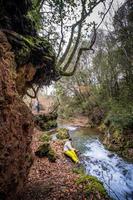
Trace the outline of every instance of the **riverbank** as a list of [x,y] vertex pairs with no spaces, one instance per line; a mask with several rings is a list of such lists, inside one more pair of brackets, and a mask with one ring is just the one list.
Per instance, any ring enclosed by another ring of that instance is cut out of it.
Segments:
[[87,128],[89,128],[93,130],[94,133],[95,131],[100,133],[101,137],[100,137],[103,143],[106,147],[109,150],[115,152],[119,155],[121,156],[128,161],[133,162],[133,132],[132,130],[128,131],[125,130],[124,133],[120,133],[119,130],[115,130],[111,131],[110,129],[110,135],[107,134],[109,128],[103,123],[99,127],[97,124],[95,128],[94,129],[94,124],[91,128],[91,123],[88,117],[87,116],[77,115],[76,117],[72,117],[66,120],[67,119],[59,119],[59,125],[60,123],[72,126]]
[[129,133],[127,132],[119,134],[118,132],[115,132],[113,133],[109,136],[108,137],[106,133],[104,137],[103,143],[106,147],[109,150],[115,152],[122,157],[128,161],[133,162],[133,133]]
[[[23,194],[22,195],[21,200],[45,200],[43,199],[50,200],[68,200],[66,199],[73,200],[83,200],[87,199],[86,194],[85,185],[84,181],[83,183],[79,181],[80,185],[76,182],[80,179],[80,175],[73,172],[73,168],[75,167],[75,164],[74,164],[64,156],[63,151],[63,142],[58,140],[56,141],[51,141],[51,146],[54,150],[56,152],[56,156],[57,156],[56,162],[50,162],[47,157],[42,158],[34,157],[34,162],[32,166],[29,174],[27,183]],[[35,132],[33,136],[32,145],[32,150],[33,154],[37,149],[40,144],[42,144],[39,139],[42,132],[37,130],[35,130]],[[107,197],[103,197],[98,191],[94,190],[95,185],[92,186],[90,181],[89,183],[90,187],[92,191],[89,191],[89,195],[91,200],[93,200],[96,196],[98,200],[102,199],[108,199]],[[86,177],[85,175],[85,180],[87,180]],[[96,181],[96,185],[97,187],[97,183]]]
[[89,120],[87,116],[79,115],[75,116],[77,117],[72,117],[67,119],[63,119],[59,118],[58,121],[59,124],[66,124],[67,125],[68,123],[69,126],[82,127],[90,127]]

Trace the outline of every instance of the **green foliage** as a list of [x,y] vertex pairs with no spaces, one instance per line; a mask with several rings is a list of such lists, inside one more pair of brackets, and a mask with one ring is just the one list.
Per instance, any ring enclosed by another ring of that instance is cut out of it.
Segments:
[[53,61],[55,54],[53,50],[51,45],[50,44],[45,38],[38,36],[34,37],[32,36],[28,36],[22,37],[24,36],[19,36],[17,37],[21,37],[21,49],[19,45],[19,50],[16,45],[15,47],[14,47],[16,50],[15,56],[16,54],[16,60],[19,65],[25,64],[26,62],[30,62],[34,64],[40,64],[46,62],[53,62]]
[[[132,49],[133,35],[131,30],[132,26],[131,9],[130,1],[126,1],[118,10],[115,14],[115,16],[113,19],[113,24],[114,30],[106,33],[102,30],[97,31],[97,39],[95,45],[95,52],[93,56],[91,56],[84,52],[82,56],[81,62],[79,62],[78,68],[76,72],[72,78],[63,78],[56,86],[57,92],[58,98],[59,96],[61,106],[60,107],[59,115],[65,117],[65,118],[74,117],[78,114],[87,114],[92,122],[96,124],[103,122],[103,126],[100,128],[106,130],[109,128],[110,132],[115,133],[116,137],[118,132],[120,134],[129,130],[133,130],[133,102],[132,104],[133,96],[133,66],[132,57],[133,53]],[[110,123],[109,127],[107,126],[108,122]],[[84,43],[87,41],[81,41]]]
[[107,116],[104,121],[105,125],[109,120],[110,124],[110,128],[111,126],[113,130],[118,129],[122,132],[125,129],[132,129],[133,127],[133,107],[132,103],[127,102],[127,105],[125,104],[126,102],[123,104],[119,103],[116,101],[112,101],[110,104],[110,110],[107,115]]
[[27,17],[33,22],[36,30],[39,31],[40,30],[42,26],[41,19],[41,13],[39,11],[39,5],[37,5],[38,1],[37,0],[33,0],[32,7],[32,9],[27,13]]

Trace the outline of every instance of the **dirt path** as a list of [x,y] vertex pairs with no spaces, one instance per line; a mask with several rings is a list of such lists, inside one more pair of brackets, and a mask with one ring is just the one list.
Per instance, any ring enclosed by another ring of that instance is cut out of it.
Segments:
[[[76,186],[75,181],[78,177],[78,175],[73,173],[72,171],[72,167],[74,167],[74,163],[73,165],[69,160],[67,160],[63,153],[63,145],[58,141],[53,141],[51,145],[52,145],[53,149],[57,152],[57,159],[55,163],[51,163],[47,158],[41,158],[35,157],[35,159],[29,174],[28,180],[23,196],[20,200],[46,200],[44,199],[51,200],[76,200],[85,199],[81,194],[81,190],[82,190],[81,186]],[[33,153],[35,152],[40,143],[38,139],[41,133],[40,131],[35,131],[35,133],[33,136],[32,149]]]

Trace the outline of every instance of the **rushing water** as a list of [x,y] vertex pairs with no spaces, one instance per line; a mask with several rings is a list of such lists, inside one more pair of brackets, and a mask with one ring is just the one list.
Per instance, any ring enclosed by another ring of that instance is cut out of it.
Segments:
[[126,162],[115,153],[113,153],[105,149],[99,138],[99,134],[98,133],[87,128],[80,128],[76,129],[75,127],[67,126],[70,132],[74,145],[80,152],[81,161],[85,167],[86,173],[96,176],[98,179],[102,181],[109,195],[112,199],[119,200],[133,200],[133,164]]

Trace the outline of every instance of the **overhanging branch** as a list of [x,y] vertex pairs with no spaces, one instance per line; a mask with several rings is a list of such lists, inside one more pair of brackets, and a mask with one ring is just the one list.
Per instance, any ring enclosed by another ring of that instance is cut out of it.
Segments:
[[65,59],[69,52],[72,45],[73,38],[74,34],[75,28],[78,27],[78,33],[75,44],[74,45],[73,49],[67,61],[63,67],[63,69],[61,69],[62,73],[66,71],[69,67],[73,57],[76,52],[76,50],[77,50],[81,35],[82,27],[82,25],[86,18],[90,15],[93,10],[98,4],[102,2],[102,0],[96,1],[92,6],[91,5],[89,10],[87,13],[86,9],[86,5],[85,7],[86,1],[87,0],[82,0],[82,11],[80,20],[79,20],[74,24],[73,25],[71,30],[71,34],[66,50],[61,58],[57,64],[57,66],[59,66],[63,65],[63,63]]
[[87,51],[94,50],[92,48],[96,40],[96,31],[95,22],[93,28],[94,33],[90,44],[89,47],[84,47],[80,48],[77,56],[77,59],[74,66],[72,71],[71,72],[61,71],[60,72],[61,75],[64,76],[72,76],[75,72],[77,68],[78,64],[79,61],[83,51]]
[[31,98],[37,98],[37,95],[40,88],[40,84],[37,88],[36,90],[31,84],[31,89],[32,89],[34,94],[32,95],[27,92],[29,91],[26,91],[26,95],[30,97]]

